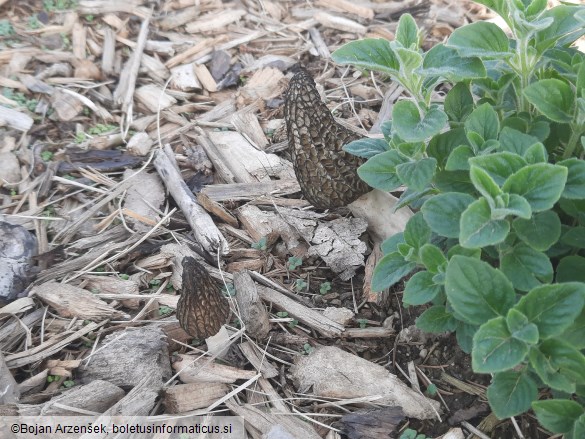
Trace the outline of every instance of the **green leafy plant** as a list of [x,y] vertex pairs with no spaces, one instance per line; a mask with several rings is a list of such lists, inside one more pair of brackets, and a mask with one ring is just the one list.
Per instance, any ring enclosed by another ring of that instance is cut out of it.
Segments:
[[357,322],[358,323],[360,328],[363,329],[365,329],[367,326],[367,319],[358,319]]
[[42,160],[46,162],[51,161],[54,155],[53,152],[49,151],[42,151],[40,155]]
[[231,283],[228,283],[223,286],[222,286],[221,290],[224,296],[227,297],[234,297],[236,294],[235,286]]
[[295,290],[298,292],[304,291],[307,287],[308,284],[307,283],[304,279],[297,279],[295,283]]
[[12,25],[9,20],[3,19],[5,20],[0,20],[0,37],[6,37],[14,34],[14,29]]
[[327,281],[320,284],[320,289],[319,291],[321,295],[324,295],[331,290],[331,282]]
[[[379,292],[413,273],[405,286],[403,300],[406,305],[428,305],[416,324],[428,332],[454,331],[463,350],[471,353],[473,370],[494,377],[486,393],[492,409],[499,419],[517,415],[532,408],[543,426],[556,433],[564,433],[566,438],[585,437],[585,180],[585,55],[569,46],[585,32],[585,6],[562,4],[548,10],[546,0],[478,0],[502,17],[511,30],[511,39],[495,24],[480,21],[455,30],[445,44],[438,44],[425,53],[420,47],[421,34],[410,14],[401,15],[394,41],[371,39],[349,42],[331,55],[336,62],[383,73],[403,87],[408,97],[394,104],[391,120],[382,125],[384,139],[361,139],[345,146],[346,151],[368,159],[357,172],[373,188],[389,191],[406,186],[396,208],[408,205],[418,211],[408,222],[403,233],[392,236],[382,244],[383,257],[373,272],[372,288]],[[548,388],[561,398],[538,401],[538,388]],[[436,99],[436,90],[448,90],[444,100]]]
[[287,264],[289,270],[294,270],[302,265],[302,258],[298,257],[290,256],[292,257],[289,257]]
[[399,439],[428,439],[428,437],[427,436],[423,434],[419,434],[416,430],[411,429],[407,429],[400,435]]
[[260,238],[258,242],[254,243],[251,244],[251,247],[258,250],[266,251],[267,249],[267,238],[268,237],[264,236]]

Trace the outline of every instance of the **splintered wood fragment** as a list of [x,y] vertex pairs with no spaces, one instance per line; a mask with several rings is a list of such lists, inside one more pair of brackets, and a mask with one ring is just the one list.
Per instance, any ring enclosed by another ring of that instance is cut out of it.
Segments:
[[177,102],[175,98],[164,92],[160,86],[153,84],[148,84],[136,89],[135,95],[136,99],[152,112],[157,112],[160,107],[161,110],[168,108]]
[[[360,409],[346,414],[342,416],[340,422],[342,430],[350,432],[357,437],[368,437],[372,438],[379,437],[398,437],[394,433],[399,424],[404,420],[404,414],[399,407],[379,407],[373,408],[369,407],[364,409]],[[446,439],[442,437],[436,439]]]
[[322,58],[328,59],[331,55],[328,47],[317,28],[313,27],[309,29],[309,34],[318,53]]
[[5,124],[14,129],[25,132],[31,128],[34,121],[31,117],[24,113],[17,110],[11,109],[0,105],[0,125]]
[[243,10],[239,9],[226,9],[218,12],[208,13],[202,16],[197,20],[187,24],[185,28],[188,33],[199,33],[212,31],[225,28],[229,24],[234,23],[247,13]]
[[10,368],[19,368],[45,359],[55,354],[74,341],[99,328],[107,322],[105,320],[98,324],[91,322],[87,325],[83,326],[77,331],[68,330],[55,336],[51,339],[34,348],[19,352],[5,357],[6,365]]
[[232,399],[225,401],[226,405],[231,412],[246,419],[246,423],[258,430],[263,438],[290,438],[321,439],[318,433],[307,423],[298,418],[291,416],[273,414],[267,411],[259,409],[249,404],[239,405]]
[[[289,195],[299,192],[300,188],[297,179],[293,180],[272,180],[263,182],[251,183],[213,184],[213,185],[205,186],[202,190],[203,193],[213,200],[219,202],[231,200],[248,200],[264,196],[272,195],[276,196],[281,195]],[[309,205],[305,201],[304,205]]]
[[363,289],[363,296],[366,301],[374,303],[382,307],[387,302],[390,294],[388,288],[380,292],[373,292],[371,286],[371,281],[375,267],[376,267],[379,260],[384,256],[380,247],[380,245],[374,245],[373,249],[366,261]]
[[79,59],[84,59],[86,56],[86,47],[87,29],[81,23],[77,21],[73,26],[72,33],[72,47],[74,56]]
[[77,12],[82,15],[91,14],[104,14],[124,12],[125,13],[137,15],[143,18],[147,17],[150,12],[149,8],[141,7],[144,2],[143,0],[127,0],[123,1],[115,0],[80,0],[76,8]]
[[[270,329],[269,316],[267,311],[264,305],[260,299],[254,282],[247,271],[244,271],[233,274],[233,281],[236,292],[236,298],[241,314],[241,318],[246,328],[246,332],[258,339],[262,340],[266,338]],[[266,378],[271,378],[265,375]]]
[[107,75],[111,75],[114,71],[114,60],[116,56],[116,35],[110,26],[106,26],[104,30],[104,37],[102,57],[102,72]]
[[346,328],[344,333],[344,337],[353,338],[385,338],[391,336],[397,332],[392,328],[378,327],[367,327],[365,328]]
[[165,64],[166,68],[172,68],[182,63],[189,62],[198,57],[210,52],[215,45],[221,42],[226,40],[225,34],[214,38],[206,38],[200,41],[193,46],[169,59]]
[[67,284],[63,284],[55,282],[48,282],[34,287],[31,292],[44,302],[56,310],[59,315],[66,318],[77,317],[84,320],[94,320],[99,321],[118,316],[129,318],[126,314],[113,308],[105,302],[97,298],[87,290]]
[[217,92],[217,84],[204,64],[197,64],[193,66],[193,68],[196,76],[199,81],[202,85],[204,89],[210,92]]
[[349,32],[359,34],[366,34],[367,28],[353,20],[348,19],[343,17],[335,16],[325,12],[320,11],[315,14],[314,17],[320,24],[326,27],[346,32]]
[[197,78],[195,74],[194,67],[194,63],[190,63],[177,66],[171,69],[171,73],[172,77],[171,83],[174,88],[185,91],[188,91],[196,89],[201,89],[201,84]]
[[230,391],[226,384],[209,382],[208,383],[198,382],[193,383],[178,385],[165,389],[163,393],[163,401],[168,413],[174,414],[183,413],[201,408],[207,407],[224,396]]
[[[119,401],[125,396],[125,392],[119,387],[107,381],[101,380],[96,380],[84,385],[75,387],[52,399],[43,405],[41,409],[42,415],[53,416],[79,416],[86,411],[98,413],[102,413],[111,407]],[[76,408],[76,410],[71,410],[66,407]]]
[[178,171],[173,151],[167,144],[163,150],[157,152],[154,162],[154,165],[170,193],[183,212],[193,231],[196,240],[211,257],[217,257],[217,251],[224,256],[229,250],[229,245],[207,212],[200,206],[192,192],[189,189]]
[[212,214],[213,214],[228,224],[234,227],[238,227],[239,225],[238,220],[230,213],[220,204],[209,197],[209,196],[202,192],[197,193],[197,200],[205,210]]
[[125,65],[120,75],[120,80],[114,92],[113,98],[116,103],[120,105],[123,112],[128,114],[130,108],[133,100],[136,82],[139,69],[148,34],[149,26],[150,14],[142,22],[136,46],[132,55]]
[[260,70],[256,71],[243,87],[240,88],[236,94],[236,100],[240,105],[249,105],[260,99],[267,100],[282,95],[286,87],[286,83],[283,73],[277,68],[267,67]]
[[258,383],[273,407],[274,407],[274,411],[280,414],[284,414],[291,413],[290,408],[283,402],[282,398],[274,388],[268,379],[263,377],[258,380]]
[[180,360],[173,363],[173,369],[179,373],[180,380],[184,383],[207,382],[233,383],[237,380],[242,379],[247,380],[255,377],[257,373],[254,371],[245,370],[212,362],[207,359],[203,358],[196,360],[197,357],[181,354],[179,355]]
[[345,330],[343,326],[325,317],[320,313],[305,306],[270,288],[261,286],[257,286],[258,292],[261,298],[266,301],[270,302],[277,308],[288,312],[291,316],[327,337],[332,338],[341,336]]
[[167,30],[172,30],[192,21],[198,17],[200,13],[199,7],[193,6],[184,9],[176,13],[165,16],[159,20],[159,25],[162,29]]
[[255,114],[249,111],[241,111],[234,113],[230,121],[239,133],[247,136],[254,145],[260,149],[264,149],[269,143],[265,135]]
[[201,143],[212,163],[216,166],[216,159],[229,169],[230,173],[234,176],[235,182],[243,183],[246,182],[268,181],[273,177],[284,179],[294,179],[294,171],[290,162],[274,154],[267,154],[254,148],[239,132],[228,132],[212,131],[207,133],[211,142]]
[[331,9],[338,12],[343,12],[357,15],[358,16],[370,20],[374,18],[374,10],[371,8],[361,4],[347,0],[318,0],[317,5],[325,7]]
[[[122,295],[139,295],[139,284],[133,280],[126,280],[110,276],[84,275],[83,278],[86,282],[85,288],[91,291],[96,290],[103,294]],[[120,302],[126,307],[137,310],[140,304],[140,299],[125,299]]]
[[241,351],[246,358],[258,372],[260,372],[265,379],[272,378],[278,376],[278,370],[267,361],[269,360],[265,357],[261,357],[262,353],[257,351],[254,346],[251,342],[245,342],[238,345]]
[[440,408],[440,403],[424,396],[411,389],[398,378],[383,367],[333,346],[322,346],[314,349],[309,356],[298,356],[291,371],[295,384],[300,389],[312,388],[315,395],[319,397],[333,397],[343,399],[366,397],[381,396],[377,403],[385,406],[400,407],[406,416],[421,419],[431,419],[436,417]]
[[77,371],[77,376],[84,382],[90,382],[97,379],[107,380],[118,386],[136,386],[145,376],[149,376],[160,386],[164,382],[169,379],[172,373],[169,359],[168,346],[164,333],[160,328],[152,326],[137,328],[127,328],[123,331],[118,331],[105,337],[92,355],[85,367]]

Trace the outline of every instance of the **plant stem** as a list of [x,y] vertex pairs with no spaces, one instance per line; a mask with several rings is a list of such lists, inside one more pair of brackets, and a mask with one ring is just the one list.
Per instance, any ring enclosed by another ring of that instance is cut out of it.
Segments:
[[563,159],[571,158],[573,154],[582,133],[582,131],[578,127],[571,124],[570,128],[571,130],[571,135],[568,142],[563,155]]

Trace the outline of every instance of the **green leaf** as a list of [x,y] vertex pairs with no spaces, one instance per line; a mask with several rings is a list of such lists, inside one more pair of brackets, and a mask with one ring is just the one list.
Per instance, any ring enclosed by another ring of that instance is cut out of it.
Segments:
[[583,414],[575,421],[573,429],[573,438],[581,438],[585,437],[585,414]]
[[491,218],[494,220],[501,220],[511,215],[525,219],[529,219],[532,215],[532,210],[527,200],[520,196],[515,194],[503,194],[496,199],[496,205],[499,205],[500,201],[505,198],[507,202],[502,201],[504,207],[497,207],[492,209],[491,214]]
[[431,273],[435,274],[439,273],[439,267],[445,267],[447,263],[447,260],[440,248],[432,244],[424,244],[420,249],[420,259],[423,264]]
[[575,227],[569,228],[566,233],[564,233],[561,239],[561,243],[568,245],[572,247],[581,248],[585,248],[585,227],[578,226],[580,227]]
[[414,70],[418,68],[422,65],[423,59],[421,54],[414,50],[397,47],[395,47],[394,50],[400,61],[401,67],[401,75],[412,75]]
[[539,346],[539,350],[547,359],[553,368],[573,382],[577,384],[585,384],[585,356],[579,350],[562,340],[556,338],[544,341]]
[[[567,181],[562,196],[563,198],[572,199],[585,199],[585,161],[577,158],[571,158],[557,163],[559,165],[567,167],[568,171]],[[583,65],[585,65],[584,61]]]
[[472,196],[461,193],[451,192],[453,193],[441,194],[437,195],[427,200],[423,205],[421,209],[425,220],[432,230],[439,235],[451,238],[458,238],[460,231],[459,227],[461,215],[474,200]]
[[378,292],[390,287],[399,281],[405,276],[409,274],[417,265],[413,262],[409,262],[405,261],[404,257],[398,253],[392,253],[383,257],[378,263],[373,272],[372,281],[372,290]]
[[585,302],[585,284],[576,282],[559,284],[545,285],[534,288],[527,294],[520,299],[515,308],[525,314],[531,322],[537,325],[541,339],[544,340],[560,334],[568,328],[574,321],[581,311]]
[[469,57],[476,56],[483,58],[492,57],[502,57],[510,55],[509,48],[509,42],[505,33],[496,25],[492,23],[482,22],[477,22],[461,27],[455,30],[448,39],[447,46],[457,49],[462,56]]
[[524,242],[536,250],[541,251],[547,251],[553,244],[557,242],[561,234],[561,222],[557,214],[553,211],[545,211],[534,215],[529,219],[518,218],[513,221],[512,226],[518,237]]
[[402,231],[391,236],[384,241],[381,245],[381,249],[384,255],[391,253],[396,252],[398,244],[405,242],[404,238],[404,234]]
[[532,407],[540,424],[547,429],[555,433],[566,433],[572,430],[574,424],[579,417],[583,414],[584,410],[580,404],[574,401],[559,399],[553,399],[549,400],[536,401],[532,403]]
[[469,257],[456,255],[450,259],[446,272],[446,291],[447,297],[454,310],[462,317],[465,322],[472,324],[479,325],[495,317],[505,315],[515,302],[515,293],[511,283],[502,272],[492,267],[484,261]]
[[[447,114],[450,120],[459,122],[464,120],[469,115],[473,109],[474,104],[473,97],[469,89],[469,85],[464,82],[458,82],[447,94],[444,103],[444,110]],[[425,64],[428,57],[428,52],[425,58]],[[458,145],[462,143],[461,142],[456,144]]]
[[470,204],[461,216],[460,229],[460,243],[463,247],[472,248],[478,248],[496,244],[504,241],[508,234],[511,226],[507,220],[492,220],[491,215],[491,211],[488,202],[485,198],[481,198]]
[[523,157],[531,146],[539,142],[539,139],[531,135],[522,132],[507,126],[504,126],[499,135],[500,146],[501,150],[517,154]]
[[450,260],[453,256],[458,255],[470,257],[477,259],[481,259],[481,249],[468,249],[461,246],[458,244],[449,249],[448,253],[448,257]]
[[504,371],[494,375],[492,382],[487,390],[487,395],[490,406],[497,418],[503,419],[518,415],[525,412],[530,409],[532,403],[538,396],[538,390],[535,382],[531,379],[527,373],[516,371]]
[[524,154],[524,158],[528,164],[545,163],[548,161],[548,154],[545,147],[542,143],[538,142],[528,148]]
[[556,271],[556,282],[560,283],[569,282],[585,282],[585,258],[578,255],[571,255],[563,258],[558,263]]
[[506,179],[513,174],[528,164],[520,155],[509,152],[498,152],[490,154],[474,157],[470,159],[470,165],[476,166],[481,168],[487,172],[498,186],[502,186]]
[[421,305],[431,301],[441,292],[441,286],[437,285],[433,282],[433,274],[427,271],[423,271],[414,274],[408,281],[406,284],[403,295],[403,303],[411,305]]
[[416,105],[412,101],[406,100],[402,100],[394,104],[392,113],[394,128],[400,137],[406,141],[411,142],[421,142],[439,133],[448,121],[447,115],[443,111],[436,107],[431,107],[428,111],[422,118]]
[[510,252],[505,254],[501,257],[500,268],[512,283],[515,288],[521,291],[528,291],[544,283],[550,283],[553,278],[553,267],[548,257],[543,253],[533,249],[525,244],[521,243],[513,247]]
[[439,167],[443,167],[445,164],[450,154],[456,147],[467,143],[467,139],[463,128],[456,128],[434,136],[429,143],[427,150],[428,155],[436,159]]
[[529,348],[525,343],[512,337],[507,327],[505,317],[496,317],[481,325],[479,329],[474,336],[473,340],[472,359],[472,367],[474,372],[483,373],[489,373],[502,372],[512,368],[519,364],[526,358]]
[[403,47],[407,48],[411,47],[417,49],[419,46],[418,28],[415,21],[411,15],[407,13],[401,15],[398,24],[396,32],[395,40],[399,42]]
[[414,248],[416,252],[429,241],[431,234],[431,230],[424,218],[422,213],[418,212],[409,219],[405,227],[404,234],[404,239],[407,244]]
[[416,320],[416,326],[426,332],[436,333],[451,332],[455,330],[457,326],[457,320],[442,306],[437,305],[425,310]]
[[502,190],[509,193],[514,193],[523,196],[530,204],[533,211],[536,212],[550,209],[558,200],[563,191],[567,176],[567,168],[562,166],[554,165],[546,163],[538,163],[540,164],[529,165],[521,169],[509,177],[502,186]]
[[535,345],[539,339],[538,329],[535,324],[529,322],[527,317],[519,311],[514,308],[510,308],[506,317],[506,324],[511,335],[513,337],[530,345]]
[[465,353],[470,354],[472,350],[473,342],[473,337],[478,328],[477,326],[458,321],[458,324],[456,332],[456,338],[458,343],[460,347]]
[[343,146],[343,150],[353,155],[360,157],[366,158],[370,158],[378,154],[388,151],[388,143],[385,139],[373,138],[363,138],[351,142]]
[[485,141],[491,139],[497,139],[500,129],[500,125],[498,116],[492,105],[488,103],[485,103],[475,108],[465,122],[465,128],[467,132],[474,132],[480,135]]
[[424,75],[442,77],[447,79],[452,82],[460,83],[465,80],[469,79],[482,78],[486,76],[486,70],[480,58],[476,57],[463,57],[459,55],[458,51],[442,44],[438,44],[426,53],[422,66]]
[[534,368],[534,370],[543,383],[552,389],[563,392],[570,393],[574,393],[576,389],[576,385],[570,379],[559,372],[558,368],[551,363],[550,358],[548,358],[537,348],[533,347],[530,351],[529,356],[530,365]]
[[557,79],[544,79],[533,83],[526,87],[523,92],[528,101],[536,107],[540,112],[553,121],[561,123],[568,123],[573,119],[574,105],[574,94],[570,86],[566,83]]
[[469,179],[469,175],[467,171],[438,171],[435,176],[435,180],[434,182],[437,189],[442,192],[458,192],[472,194],[475,196],[476,191]]
[[392,150],[374,156],[358,168],[357,172],[360,178],[370,186],[377,189],[388,191],[394,190],[402,184],[396,173],[396,166],[409,160],[396,151]]
[[353,41],[344,45],[331,54],[331,58],[338,64],[351,64],[359,68],[376,71],[388,74],[392,76],[398,74],[400,67],[400,62],[396,54],[392,49],[389,41],[385,39],[362,39],[364,40]]
[[487,199],[493,200],[503,192],[492,178],[488,172],[477,166],[471,166],[470,171],[470,177],[472,183],[479,192]]
[[559,338],[572,345],[577,349],[585,349],[585,308],[574,322],[567,328],[567,330],[560,335]]
[[455,171],[459,170],[468,171],[470,168],[469,160],[475,156],[473,149],[467,145],[460,145],[453,149],[446,162],[445,169],[449,171]]
[[426,188],[433,179],[437,163],[436,159],[432,158],[424,158],[416,161],[404,163],[396,166],[396,172],[401,181],[408,187],[416,191],[421,191]]
[[553,18],[553,24],[546,29],[537,33],[535,37],[537,44],[537,50],[541,53],[545,49],[554,45],[561,46],[569,45],[585,33],[585,29],[582,22],[578,18],[579,11],[584,9],[578,6],[559,5],[543,13],[539,18],[542,19],[550,17]]

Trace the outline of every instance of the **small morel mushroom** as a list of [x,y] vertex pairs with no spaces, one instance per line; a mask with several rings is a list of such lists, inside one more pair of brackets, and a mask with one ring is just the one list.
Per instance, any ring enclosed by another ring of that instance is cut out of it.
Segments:
[[338,124],[327,107],[321,100],[313,79],[306,69],[302,68],[291,80],[286,94],[284,112],[289,146],[293,161],[294,170],[304,196],[315,208],[326,209],[346,206],[371,189],[357,175],[357,169],[365,160],[343,151],[342,146],[360,138],[358,134]]
[[218,285],[205,268],[192,257],[185,257],[182,264],[183,268],[182,281],[182,292],[177,305],[177,317],[181,326],[189,335],[202,340],[216,334],[228,318],[230,310],[228,302],[222,293]]

